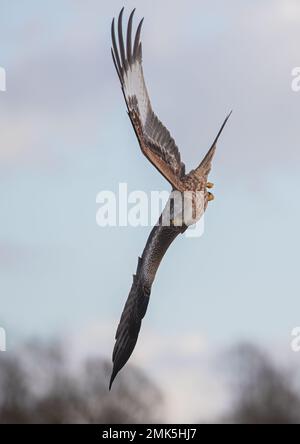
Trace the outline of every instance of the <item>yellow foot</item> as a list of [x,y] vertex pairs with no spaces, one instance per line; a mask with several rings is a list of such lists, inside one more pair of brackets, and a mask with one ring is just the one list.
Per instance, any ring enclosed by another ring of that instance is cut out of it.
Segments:
[[210,201],[214,200],[214,195],[212,193],[208,192],[208,201]]
[[214,184],[210,182],[207,182],[206,187],[209,189],[213,188]]

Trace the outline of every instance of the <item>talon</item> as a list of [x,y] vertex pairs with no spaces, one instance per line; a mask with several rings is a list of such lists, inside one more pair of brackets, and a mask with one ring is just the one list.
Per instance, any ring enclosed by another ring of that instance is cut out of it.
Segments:
[[214,200],[214,195],[212,193],[208,192],[208,201],[210,201]]
[[207,182],[206,187],[210,189],[213,188],[214,184],[210,182]]

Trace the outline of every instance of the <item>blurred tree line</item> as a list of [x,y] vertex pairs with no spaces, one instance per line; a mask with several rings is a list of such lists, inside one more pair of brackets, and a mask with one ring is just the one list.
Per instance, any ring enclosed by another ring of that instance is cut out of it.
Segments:
[[299,369],[293,372],[290,368],[286,368],[274,363],[265,350],[259,348],[251,344],[240,344],[232,349],[226,356],[226,360],[230,377],[230,385],[232,396],[232,405],[229,413],[222,418],[222,422],[246,424],[291,424],[300,423],[300,401],[299,378]]
[[[57,344],[28,343],[16,352],[0,353],[0,424],[17,423],[49,423],[53,424],[74,423],[164,423],[163,406],[163,398],[159,389],[140,371],[129,366],[116,382],[111,392],[107,391],[111,368],[110,364],[100,359],[87,359],[79,366],[70,364],[70,360],[65,350]],[[243,344],[226,353],[222,360],[226,365],[224,369],[230,377],[231,406],[223,417],[210,421],[220,423],[235,423],[266,424],[278,423],[285,424],[300,423],[300,397],[296,379],[290,371],[281,368],[270,359],[264,351],[252,345]],[[195,387],[195,396],[200,396]]]
[[131,367],[126,373],[126,378],[122,377],[115,384],[112,391],[108,392],[108,385],[111,369],[111,365],[101,359],[88,359],[80,367],[75,369],[70,367],[68,358],[62,347],[56,344],[46,345],[31,343],[24,346],[16,353],[6,352],[0,354],[0,423],[4,424],[15,423],[32,423],[36,424],[45,423],[57,424],[76,423],[137,423],[160,422],[160,407],[162,403],[162,398],[158,389],[138,370]]

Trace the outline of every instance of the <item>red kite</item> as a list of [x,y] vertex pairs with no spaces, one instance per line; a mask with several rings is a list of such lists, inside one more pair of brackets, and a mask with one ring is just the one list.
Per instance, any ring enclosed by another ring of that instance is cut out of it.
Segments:
[[[127,29],[126,48],[124,43],[122,25],[123,7],[118,18],[118,44],[116,40],[114,18],[111,27],[113,61],[120,81],[129,116],[138,140],[142,152],[171,185],[174,192],[184,196],[188,191],[193,197],[187,200],[190,212],[197,217],[186,220],[183,214],[187,210],[185,202],[180,212],[176,214],[176,202],[170,213],[170,224],[162,223],[164,211],[156,226],[152,229],[141,257],[139,257],[137,269],[133,279],[132,286],[120,319],[115,338],[116,340],[113,352],[113,369],[110,381],[109,389],[117,374],[128,360],[132,353],[136,344],[142,321],[147,309],[152,286],[157,270],[164,255],[170,245],[177,236],[185,231],[189,225],[200,219],[213,196],[207,189],[212,188],[213,184],[207,181],[218,139],[231,113],[226,118],[211,147],[197,168],[186,174],[184,164],[181,159],[177,145],[167,129],[160,121],[152,109],[143,74],[142,61],[142,45],[140,41],[140,37],[143,19],[139,23],[133,42],[132,39],[133,10],[129,18]],[[185,223],[177,224],[178,216]]]

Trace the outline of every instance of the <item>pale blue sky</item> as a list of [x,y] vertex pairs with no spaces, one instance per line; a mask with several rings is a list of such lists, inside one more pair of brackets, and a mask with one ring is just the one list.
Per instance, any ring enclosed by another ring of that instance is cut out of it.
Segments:
[[[233,107],[234,112],[219,143],[211,176],[215,186],[216,200],[210,204],[206,216],[206,231],[201,239],[178,238],[168,252],[158,273],[143,330],[172,336],[184,331],[204,337],[212,349],[244,338],[263,343],[273,341],[289,346],[291,329],[300,323],[299,280],[298,276],[300,211],[298,198],[299,184],[299,128],[300,94],[291,90],[291,69],[300,65],[300,6],[296,0],[233,1],[224,2],[216,1],[159,1],[138,1],[137,16],[145,16],[143,35],[144,71],[154,109],[175,137],[188,170],[196,165],[207,150],[227,112]],[[109,358],[115,328],[130,287],[138,256],[144,247],[150,228],[99,228],[95,223],[97,193],[104,189],[116,190],[119,182],[127,182],[129,190],[163,190],[169,187],[141,154],[130,124],[110,55],[110,22],[125,3],[127,13],[135,6],[134,2],[83,0],[63,0],[46,3],[30,0],[24,2],[0,0],[0,65],[7,70],[7,91],[0,94],[0,173],[1,179],[0,262],[1,302],[0,325],[6,328],[10,344],[30,336],[53,336],[68,331],[77,331],[92,323],[107,325],[109,342],[100,353]],[[144,341],[142,332],[138,346]]]

